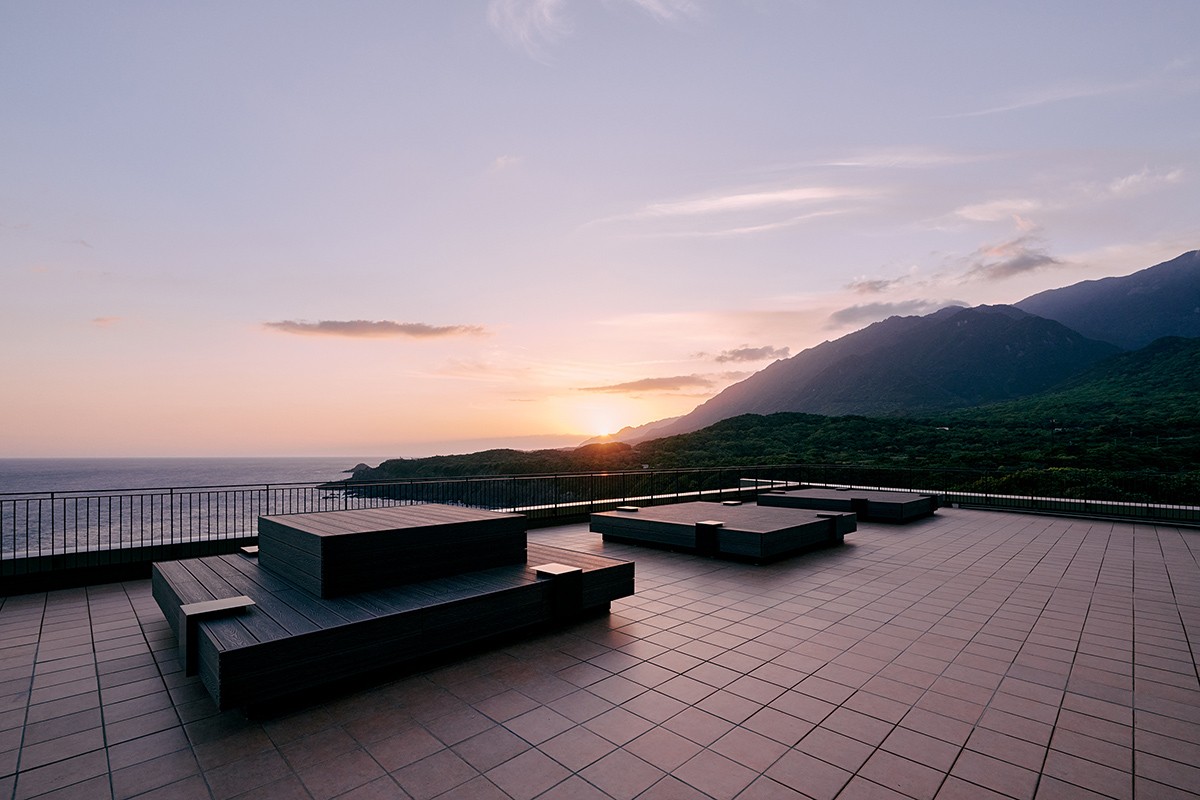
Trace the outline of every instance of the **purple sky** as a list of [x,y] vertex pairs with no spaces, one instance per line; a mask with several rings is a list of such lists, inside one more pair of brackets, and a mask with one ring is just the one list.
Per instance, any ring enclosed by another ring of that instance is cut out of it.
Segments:
[[550,446],[680,413],[768,363],[893,314],[923,314],[949,303],[1002,303],[1089,278],[1131,273],[1200,246],[1200,63],[1194,57],[1200,2],[826,2],[822,0],[494,0],[490,2],[0,2],[0,456],[430,454],[499,445]]

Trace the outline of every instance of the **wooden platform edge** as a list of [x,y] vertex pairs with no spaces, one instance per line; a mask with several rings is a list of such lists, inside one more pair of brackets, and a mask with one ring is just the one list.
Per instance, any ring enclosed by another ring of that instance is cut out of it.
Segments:
[[[154,566],[152,593],[176,635],[184,661],[192,664],[220,710],[274,702],[379,670],[405,669],[405,665],[483,646],[495,639],[517,636],[530,629],[557,626],[585,616],[607,612],[611,601],[634,594],[634,562],[543,545],[530,545],[529,561],[515,573],[526,577],[505,588],[471,590],[472,572],[455,582],[454,599],[392,614],[377,612],[375,616],[267,641],[232,644],[229,636],[244,637],[256,621],[264,624],[276,591],[242,583],[247,594],[238,598],[218,597],[195,577],[209,575],[214,581],[220,569],[206,569],[203,563],[172,562]],[[537,567],[557,563],[563,574],[538,578]],[[242,570],[259,569],[254,561],[237,557]],[[219,609],[242,612],[242,617],[221,617]],[[260,600],[268,604],[256,608],[256,591],[267,592]],[[229,585],[219,581],[218,591],[226,591]],[[482,588],[495,580],[479,581]]]

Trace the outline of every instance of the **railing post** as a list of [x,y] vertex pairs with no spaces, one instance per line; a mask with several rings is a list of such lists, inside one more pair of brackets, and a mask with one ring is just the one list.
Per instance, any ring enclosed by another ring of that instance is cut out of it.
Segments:
[[[56,536],[56,502],[55,495],[52,491],[50,495],[50,524],[51,554],[54,554],[54,547]],[[39,556],[41,553],[41,536],[39,530]]]

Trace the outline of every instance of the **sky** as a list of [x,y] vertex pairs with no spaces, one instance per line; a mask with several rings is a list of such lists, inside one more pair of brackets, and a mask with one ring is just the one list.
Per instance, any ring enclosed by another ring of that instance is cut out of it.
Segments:
[[851,0],[577,0],[92,2],[0,0],[0,457],[426,454],[575,445],[590,436],[681,414],[770,363],[892,315],[926,314],[946,305],[1010,304],[1042,290],[1143,269],[1200,246],[1200,4],[1193,0],[1006,2]]

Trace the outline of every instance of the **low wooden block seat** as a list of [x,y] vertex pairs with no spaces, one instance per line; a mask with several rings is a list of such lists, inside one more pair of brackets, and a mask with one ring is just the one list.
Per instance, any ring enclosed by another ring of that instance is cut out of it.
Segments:
[[759,506],[778,507],[855,513],[860,520],[905,523],[935,513],[939,505],[938,496],[913,493],[865,490],[808,487],[786,491],[775,490],[758,495]]
[[327,597],[508,564],[524,564],[526,519],[523,515],[440,504],[420,504],[391,507],[259,517],[259,563],[317,596]]
[[603,534],[605,540],[661,547],[712,556],[739,559],[762,563],[789,556],[813,547],[843,543],[845,534],[856,530],[856,519],[853,513],[826,514],[740,504],[734,505],[710,502],[690,502],[637,509],[636,513],[626,511],[600,512],[591,514],[590,530]]
[[179,608],[241,595],[255,603],[236,615],[197,618],[193,654],[203,684],[221,709],[267,703],[386,668],[400,668],[432,656],[487,642],[495,637],[608,609],[609,601],[633,594],[634,563],[532,543],[523,562],[332,597],[320,597],[275,571],[263,567],[260,560],[236,554],[154,564],[152,580],[153,594],[182,644],[185,632]]

